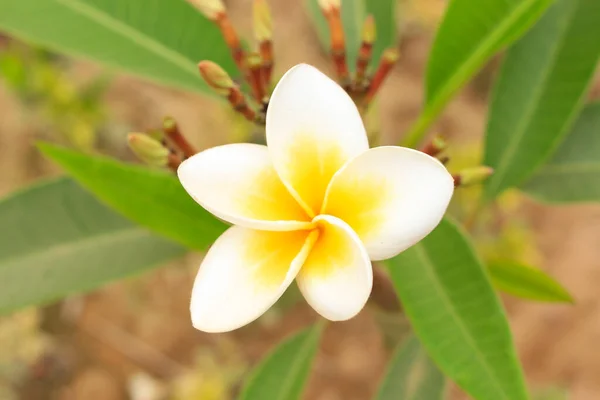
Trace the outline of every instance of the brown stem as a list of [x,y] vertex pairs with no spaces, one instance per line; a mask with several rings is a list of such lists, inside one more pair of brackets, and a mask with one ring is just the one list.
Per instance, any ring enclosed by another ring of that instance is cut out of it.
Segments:
[[359,50],[357,61],[356,69],[355,86],[358,91],[362,91],[363,85],[366,75],[366,71],[371,60],[372,54],[372,44],[363,41]]
[[454,181],[454,186],[455,188],[461,186],[462,180],[461,176],[457,174],[453,174],[452,176]]
[[259,50],[262,60],[262,64],[263,84],[268,91],[271,81],[272,72],[274,64],[272,40],[266,40],[261,42],[259,46]]
[[248,61],[247,63],[249,71],[249,83],[254,97],[258,104],[262,104],[265,96],[265,86],[263,72],[263,67],[261,57],[257,54],[252,54],[248,56]]
[[247,73],[245,63],[245,53],[242,47],[239,39],[231,22],[226,13],[220,13],[216,18],[215,22],[216,22],[222,33],[224,39],[239,70],[244,77],[247,77]]
[[350,84],[349,71],[347,66],[346,57],[345,40],[342,20],[339,8],[331,8],[326,12],[324,14],[328,23],[330,31],[331,47],[331,54],[336,74],[340,83],[344,89],[348,91],[350,88]]
[[179,129],[179,127],[173,118],[169,117],[165,117],[163,121],[163,130],[167,136],[173,143],[183,154],[184,158],[189,158],[198,152],[187,140],[183,135]]
[[366,94],[363,100],[363,107],[366,108],[372,101],[375,96],[378,92],[384,81],[395,64],[398,59],[398,52],[394,49],[388,49],[384,54],[381,59],[380,63],[372,79]]
[[252,122],[256,122],[256,115],[255,111],[251,109],[248,105],[246,100],[243,94],[240,90],[236,85],[235,87],[231,88],[227,98],[230,103],[235,110],[243,115],[247,120]]
[[443,137],[439,135],[435,135],[431,140],[431,141],[426,144],[420,151],[434,157],[438,155],[447,148],[447,144]]
[[178,125],[173,118],[169,117],[165,117],[163,123],[163,130],[168,138],[172,141],[175,146],[181,151],[186,159],[196,154],[197,152],[195,148],[190,144],[181,132]]
[[172,152],[168,155],[167,161],[167,165],[169,169],[175,172],[176,172],[178,168],[182,161],[180,157],[176,154]]

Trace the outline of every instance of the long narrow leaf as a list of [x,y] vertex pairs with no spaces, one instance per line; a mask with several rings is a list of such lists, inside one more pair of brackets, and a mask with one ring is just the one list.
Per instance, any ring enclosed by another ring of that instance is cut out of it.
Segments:
[[163,239],[128,221],[98,202],[93,196],[71,180],[60,179],[36,185],[14,194],[0,202],[0,314],[10,312],[22,307],[46,303],[68,295],[93,289],[107,282],[137,274],[184,254],[184,248],[170,241]]
[[526,299],[548,302],[561,302],[572,303],[574,298],[556,281],[542,271],[511,261],[497,261],[489,264],[489,270],[492,281],[497,288],[509,294]]
[[492,199],[508,188],[522,183],[551,156],[570,128],[582,107],[584,98],[600,56],[600,26],[598,19],[600,4],[597,0],[557,0],[539,22],[516,44],[509,51],[503,64],[491,104],[486,139],[484,163],[494,168],[495,172],[486,183],[485,192],[487,198]]
[[432,358],[444,373],[477,400],[527,400],[527,392],[505,314],[481,263],[476,256],[465,235],[451,222],[444,220],[431,234],[418,244],[388,261],[391,276],[404,308],[417,336]]
[[471,0],[454,0],[449,2],[446,13],[437,33],[428,63],[426,79],[426,100],[424,110],[404,141],[407,146],[414,147],[451,98],[492,56],[515,40],[531,26],[553,0],[480,0],[475,3]]
[[165,172],[151,170],[145,167],[122,163],[105,157],[91,156],[48,144],[40,144],[39,147],[44,154],[62,167],[76,180],[107,204],[127,217],[145,227],[192,249],[205,250],[225,229],[225,225],[217,220],[194,201],[185,191],[175,176]]
[[525,192],[542,201],[552,203],[587,202],[600,202],[600,102],[588,106],[583,111],[574,127],[557,150],[552,159],[528,181],[521,187]]
[[305,330],[287,339],[276,347],[256,368],[246,383],[238,400],[295,400],[300,399],[309,374],[313,359],[317,351],[323,325],[318,324],[313,327]]
[[34,42],[60,52],[85,58],[166,84],[189,90],[204,91],[208,88],[199,77],[196,65],[201,59],[209,59],[220,64],[230,72],[234,71],[233,62],[217,28],[183,0],[1,0],[0,5],[0,30],[25,40]]

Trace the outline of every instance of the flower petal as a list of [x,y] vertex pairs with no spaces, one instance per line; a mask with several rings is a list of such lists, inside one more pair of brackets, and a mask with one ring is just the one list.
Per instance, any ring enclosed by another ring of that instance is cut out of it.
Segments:
[[356,315],[364,306],[371,292],[373,283],[372,266],[367,253],[355,232],[344,222],[337,218],[327,215],[320,215],[313,220],[317,225],[319,232],[318,238],[297,277],[298,286],[309,304],[320,314],[327,319],[336,321],[349,319]]
[[454,186],[453,178],[439,161],[422,152],[402,147],[389,146],[372,149],[355,158],[347,164],[333,177],[324,202],[323,212],[337,217],[347,222],[358,235],[364,244],[372,261],[391,258],[421,240],[437,226],[444,214],[452,197]]
[[296,276],[304,261],[316,236],[316,231],[273,232],[256,230],[235,226],[228,229],[210,248],[201,265],[194,284],[190,307],[192,322],[195,328],[207,332],[224,332],[239,328],[255,320],[276,302]]
[[241,143],[215,147],[199,153],[184,161],[178,169],[178,176],[185,189],[197,202],[214,215],[228,222],[250,228],[279,231],[311,228],[310,219],[281,182],[271,163],[267,147],[261,145]]
[[333,174],[347,161],[368,149],[368,141],[360,115],[353,101],[339,85],[312,66],[301,64],[290,69],[279,82],[271,97],[266,117],[266,133],[268,146],[275,168],[285,185],[313,216],[319,213],[326,189]]

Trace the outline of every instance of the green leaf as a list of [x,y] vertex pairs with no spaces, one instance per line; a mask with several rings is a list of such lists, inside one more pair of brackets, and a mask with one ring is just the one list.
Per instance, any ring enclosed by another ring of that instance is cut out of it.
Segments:
[[558,0],[531,30],[509,50],[500,72],[491,106],[486,138],[484,163],[496,169],[486,184],[485,193],[487,198],[492,199],[509,187],[519,185],[547,160],[563,139],[580,110],[600,56],[600,3],[596,0]]
[[507,293],[521,298],[546,302],[561,302],[572,303],[573,299],[569,293],[556,281],[542,271],[523,265],[513,261],[497,261],[489,264],[488,269],[493,283],[496,288]]
[[234,64],[217,27],[183,0],[1,0],[0,5],[0,29],[12,35],[70,55],[80,56],[166,84],[189,90],[202,91],[209,90],[198,74],[197,63],[205,58],[218,63],[230,72],[234,71]]
[[386,48],[397,47],[397,33],[396,10],[397,0],[366,0],[366,11],[367,15],[373,15],[376,23],[377,36],[373,48],[373,52],[371,66],[375,67],[378,63],[381,55]]
[[389,266],[391,277],[407,315],[418,337],[430,356],[447,376],[455,381],[460,387],[477,400],[517,400],[528,399],[520,365],[518,361],[505,314],[485,271],[464,233],[448,220],[443,220],[437,228],[421,242],[387,262]]
[[553,203],[578,202],[600,202],[600,103],[595,103],[587,106],[581,114],[574,127],[561,144],[550,161],[521,187],[525,192],[542,201]]
[[390,361],[388,367],[388,369],[375,400],[439,400],[443,399],[445,390],[445,381],[444,377],[422,348],[417,338],[413,337],[407,339],[405,344],[399,347]]
[[[342,3],[342,17],[346,42],[346,48],[347,62],[350,69],[353,70],[355,66],[361,41],[361,33],[363,23],[367,15],[372,14],[375,18],[377,33],[377,38],[374,44],[372,57],[371,66],[376,66],[383,50],[391,46],[394,46],[397,33],[395,17],[396,0],[344,0]],[[329,51],[330,47],[329,30],[327,23],[318,4],[318,0],[306,0],[306,5],[309,12],[310,16],[314,23],[320,40],[325,50]]]
[[185,249],[174,243],[154,235],[111,211],[71,180],[59,179],[30,187],[0,201],[0,274],[0,314],[8,313],[22,307],[47,303],[65,296],[93,289],[107,282],[137,274],[184,254]]
[[245,384],[238,399],[243,400],[293,400],[300,399],[309,374],[313,359],[317,351],[322,329],[322,322],[295,335],[283,341],[268,355],[261,361]]
[[409,132],[404,143],[410,147],[415,147],[431,124],[456,92],[496,53],[501,50],[525,32],[554,0],[478,0],[475,5],[472,0],[452,0],[449,4],[443,20],[437,32],[428,63],[426,75],[426,101],[424,110]]
[[65,169],[73,178],[107,204],[130,219],[145,227],[192,249],[205,250],[227,227],[217,220],[194,201],[185,191],[174,175],[161,171],[152,170],[142,166],[122,163],[105,157],[87,155],[49,144],[39,144],[39,148],[44,154]]

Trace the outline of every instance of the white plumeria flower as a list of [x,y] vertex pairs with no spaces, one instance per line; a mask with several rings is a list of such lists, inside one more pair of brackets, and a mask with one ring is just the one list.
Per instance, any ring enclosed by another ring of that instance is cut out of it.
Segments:
[[183,186],[196,201],[215,216],[234,225],[218,238],[203,260],[194,284],[190,307],[193,326],[205,332],[222,332],[236,329],[255,320],[277,301],[294,279],[309,304],[326,319],[337,321],[352,318],[364,307],[372,288],[372,260],[382,260],[396,255],[421,240],[438,225],[450,201],[454,187],[453,178],[438,160],[417,150],[392,146],[369,148],[365,129],[355,104],[340,86],[312,66],[301,64],[288,71],[273,91],[266,118],[266,146],[251,144],[229,144],[204,151],[183,162],[177,172]]

